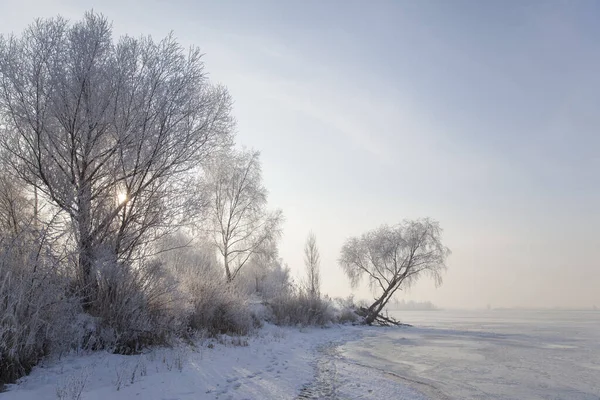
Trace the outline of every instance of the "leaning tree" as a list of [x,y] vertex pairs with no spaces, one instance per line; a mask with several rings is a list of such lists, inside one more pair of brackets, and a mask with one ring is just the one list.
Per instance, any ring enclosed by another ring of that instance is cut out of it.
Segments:
[[367,325],[375,322],[386,323],[396,323],[394,321],[379,315],[395,292],[411,285],[424,275],[433,278],[438,286],[442,281],[442,273],[446,268],[446,260],[451,251],[442,244],[441,237],[442,231],[438,222],[427,219],[421,219],[412,221],[405,221],[395,226],[384,225],[361,236],[348,239],[342,247],[339,263],[350,280],[352,286],[356,287],[361,281],[363,277],[367,277],[371,288],[377,296],[370,306],[361,310]]
[[72,24],[61,18],[37,20],[19,36],[0,37],[0,125],[6,133],[1,142],[7,153],[4,166],[66,215],[73,229],[78,279],[84,296],[88,299],[94,290],[94,266],[101,254],[109,254],[115,261],[126,263],[139,258],[141,248],[175,221],[175,214],[183,210],[186,181],[208,153],[229,140],[232,121],[230,114],[231,101],[226,89],[208,83],[199,49],[184,50],[171,35],[157,42],[150,37],[133,38],[126,36],[116,41],[112,38],[110,23],[103,16],[90,12],[80,21]]

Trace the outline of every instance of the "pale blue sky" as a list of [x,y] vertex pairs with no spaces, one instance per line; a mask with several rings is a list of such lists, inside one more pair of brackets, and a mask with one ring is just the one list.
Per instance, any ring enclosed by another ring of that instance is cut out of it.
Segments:
[[280,253],[298,275],[302,270],[302,245],[310,228],[316,233],[323,259],[324,291],[337,296],[351,291],[336,262],[343,239],[384,223],[394,223],[406,218],[429,216],[439,220],[445,229],[446,244],[453,250],[444,286],[436,290],[427,282],[412,289],[405,297],[451,307],[514,306],[600,306],[600,214],[597,209],[600,202],[600,1],[529,2],[515,1],[218,1],[0,1],[0,32],[21,31],[34,17],[60,15],[77,19],[90,7],[112,19],[115,33],[165,35],[172,29],[182,43],[199,45],[206,53],[206,66],[213,79],[228,86],[235,101],[239,144],[261,150],[266,184],[272,205],[283,208],[286,219]]

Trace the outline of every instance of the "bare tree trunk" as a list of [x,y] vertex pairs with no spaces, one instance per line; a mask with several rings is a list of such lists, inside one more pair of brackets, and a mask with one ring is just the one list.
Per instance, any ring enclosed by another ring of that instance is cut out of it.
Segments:
[[93,256],[91,250],[91,241],[89,235],[87,237],[80,239],[79,244],[80,251],[79,256],[79,270],[80,290],[82,297],[83,306],[88,307],[92,300],[93,287],[92,276],[92,264]]
[[377,299],[367,310],[367,314],[365,320],[365,324],[371,325],[376,320],[383,309],[387,304],[395,291],[394,288],[397,282],[393,281],[384,292],[382,296]]
[[34,185],[34,205],[33,214],[34,222],[33,220],[34,226],[34,228],[37,232],[39,228],[38,219],[38,206],[39,202],[38,197],[38,191],[37,186]]
[[233,279],[229,266],[229,254],[227,253],[225,253],[224,258],[224,265],[226,273],[226,279],[229,284],[230,281],[231,283]]
[[85,182],[79,192],[78,201],[78,224],[79,244],[79,269],[80,289],[84,306],[89,306],[92,300],[93,290],[92,273],[93,255],[93,239],[91,233],[91,188]]

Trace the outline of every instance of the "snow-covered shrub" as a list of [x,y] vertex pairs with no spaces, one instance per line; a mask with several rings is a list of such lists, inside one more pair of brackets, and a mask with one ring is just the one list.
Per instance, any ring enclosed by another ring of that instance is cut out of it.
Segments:
[[161,258],[177,282],[177,290],[184,300],[185,319],[189,328],[196,331],[205,331],[212,336],[223,333],[240,334],[246,334],[256,325],[248,308],[248,296],[235,285],[231,283],[227,283],[221,267],[216,259],[215,248],[207,242],[192,241],[189,237],[181,233],[164,240],[162,245],[163,252]]
[[328,299],[310,296],[305,289],[293,287],[290,290],[273,299],[268,303],[272,313],[272,322],[278,325],[324,325],[334,321],[334,316],[333,309]]
[[266,310],[261,310],[256,316],[260,319],[264,319],[279,325],[324,325],[334,320],[333,310],[328,299],[310,295],[305,287],[295,285],[292,280],[289,268],[272,253],[270,257],[255,257],[240,275],[236,285],[240,291],[250,295],[260,297],[266,306]]
[[68,280],[59,262],[58,249],[61,247],[51,232],[50,222],[42,229],[38,229],[34,203],[25,186],[0,169],[0,384],[12,381],[25,374],[50,350],[62,348],[72,337],[63,331],[63,327],[69,326],[70,320],[79,310],[77,302],[67,296]]
[[13,381],[28,372],[49,350],[62,347],[70,338],[62,336],[62,328],[70,323],[69,318],[77,313],[78,305],[66,297],[67,281],[58,270],[56,260],[52,258],[46,245],[31,234],[21,232],[17,237],[0,237],[0,384]]
[[335,321],[340,324],[354,323],[358,321],[361,317],[353,310],[344,310],[337,314],[336,315]]
[[357,322],[361,317],[355,311],[360,307],[354,302],[354,298],[351,294],[348,298],[337,298],[333,301],[334,311],[334,321],[341,324]]
[[197,282],[196,291],[194,297],[192,298],[193,310],[189,318],[189,325],[192,329],[199,330],[205,330],[212,336],[219,334],[226,333],[245,335],[256,325],[249,310],[247,298],[238,292],[235,287],[226,283],[224,279],[220,280],[210,280],[202,282]]
[[292,285],[289,268],[283,264],[281,260],[278,260],[273,257],[259,257],[253,258],[245,270],[242,271],[235,283],[239,290],[251,296],[256,295],[268,302],[273,299],[281,296],[286,293],[291,289]]
[[248,303],[249,311],[253,319],[254,326],[258,328],[262,327],[264,321],[271,320],[271,311],[267,303],[259,296],[255,294],[248,297]]
[[180,300],[176,288],[176,283],[162,264],[157,260],[131,265],[109,260],[97,264],[96,273],[97,286],[90,313],[98,319],[98,327],[95,333],[88,341],[92,348],[113,348],[116,352],[127,354],[140,351],[143,347],[154,344],[164,344],[172,334],[176,334],[182,327],[177,308]]

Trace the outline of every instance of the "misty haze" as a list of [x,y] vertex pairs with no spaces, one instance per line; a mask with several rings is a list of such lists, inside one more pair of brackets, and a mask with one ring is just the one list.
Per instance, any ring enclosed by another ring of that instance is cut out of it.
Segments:
[[0,0],[0,400],[178,399],[384,399],[427,400],[464,399],[600,400],[600,155],[600,24],[600,2],[435,0],[319,1],[136,1]]

